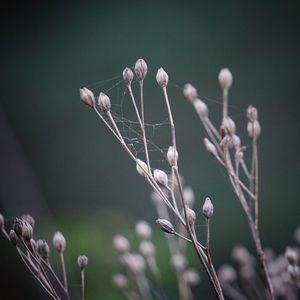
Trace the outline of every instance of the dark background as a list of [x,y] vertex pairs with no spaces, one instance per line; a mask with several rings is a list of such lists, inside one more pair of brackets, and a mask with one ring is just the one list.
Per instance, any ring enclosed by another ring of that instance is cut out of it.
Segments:
[[[144,181],[138,176],[130,159],[98,120],[79,100],[79,88],[120,75],[125,66],[132,66],[138,58],[143,57],[149,65],[149,82],[146,87],[146,115],[150,120],[162,114],[162,98],[153,78],[158,67],[163,66],[169,74],[171,99],[177,131],[181,169],[187,183],[194,187],[196,198],[196,210],[200,211],[203,199],[208,195],[213,199],[215,210],[212,228],[213,255],[217,265],[231,261],[230,253],[233,246],[240,242],[253,250],[246,222],[240,206],[235,197],[224,172],[206,152],[202,142],[204,132],[191,106],[183,99],[181,91],[175,85],[182,87],[185,82],[191,82],[199,89],[199,94],[213,100],[207,101],[212,117],[218,124],[221,114],[220,89],[216,78],[221,67],[228,66],[234,74],[234,82],[230,97],[230,113],[237,123],[240,135],[247,145],[245,110],[250,103],[258,107],[262,133],[259,143],[261,194],[261,229],[264,246],[273,248],[278,252],[284,251],[286,245],[292,243],[293,232],[299,223],[299,169],[299,74],[299,6],[297,1],[150,1],[46,2],[36,1],[19,3],[8,1],[1,7],[0,182],[0,207],[9,227],[14,216],[31,213],[37,221],[36,236],[48,238],[50,244],[54,230],[61,230],[67,238],[67,262],[71,275],[71,290],[75,297],[78,290],[79,275],[76,266],[76,255],[84,253],[88,255],[91,263],[87,275],[87,299],[121,299],[121,295],[111,286],[110,279],[112,273],[118,270],[116,256],[112,250],[111,241],[113,235],[120,232],[134,240],[133,227],[138,219],[147,219],[154,227],[155,211],[148,197],[150,190]],[[34,282],[6,241],[0,239],[1,299],[46,299],[46,296]],[[160,250],[159,256],[165,275],[164,280],[171,299],[176,298],[174,280],[169,271],[166,248],[161,234],[157,230],[154,237]],[[209,299],[213,296],[204,277],[197,293]],[[199,216],[198,231],[203,232],[203,220]],[[169,139],[169,135],[162,133],[161,140]],[[197,263],[191,254],[193,265],[200,269]],[[113,85],[113,81],[106,84],[106,88]],[[111,95],[117,97],[114,89]]]

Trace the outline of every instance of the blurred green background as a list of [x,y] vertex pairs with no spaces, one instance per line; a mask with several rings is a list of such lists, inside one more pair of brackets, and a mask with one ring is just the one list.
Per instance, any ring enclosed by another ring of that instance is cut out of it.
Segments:
[[[153,77],[158,67],[163,66],[171,79],[170,92],[176,125],[180,157],[180,167],[187,183],[193,187],[196,195],[196,212],[200,211],[204,198],[210,195],[216,208],[212,226],[212,240],[213,254],[216,265],[231,261],[230,253],[233,246],[240,242],[253,250],[246,221],[224,172],[206,152],[202,142],[204,132],[193,109],[183,98],[179,88],[189,81],[197,87],[200,95],[213,100],[207,102],[213,119],[219,124],[221,113],[220,97],[221,93],[217,80],[218,71],[225,66],[230,68],[234,76],[234,82],[230,97],[230,112],[238,126],[238,132],[247,145],[245,110],[250,103],[258,107],[262,133],[259,143],[259,152],[261,176],[261,229],[264,247],[273,247],[278,253],[292,242],[293,232],[299,223],[300,207],[299,110],[300,47],[299,38],[299,2],[293,1],[99,1],[91,2],[59,1],[5,2],[1,12],[1,56],[0,137],[1,141],[0,176],[0,207],[9,227],[14,216],[31,213],[37,221],[36,236],[51,239],[54,231],[61,230],[67,238],[67,262],[71,272],[71,291],[75,296],[79,288],[79,276],[76,266],[76,255],[85,253],[91,261],[87,273],[87,299],[122,299],[121,294],[113,288],[110,282],[111,274],[118,270],[117,259],[111,245],[112,235],[121,232],[134,241],[133,227],[136,221],[144,218],[154,226],[155,212],[149,197],[150,188],[136,173],[133,163],[92,112],[79,101],[79,88],[120,75],[124,67],[133,65],[142,56],[147,62],[150,70],[146,91],[146,113],[149,121],[161,116],[163,99]],[[34,282],[6,241],[0,239],[0,269],[2,278],[0,288],[3,299],[46,299],[44,294]],[[156,230],[154,237],[159,249],[159,258],[164,274],[164,283],[170,299],[176,299],[176,287],[168,265],[167,249],[161,233]],[[196,293],[207,299],[214,299],[206,278],[202,276],[202,282]],[[199,214],[198,228],[201,236],[204,222]],[[169,141],[169,135],[162,131],[161,141]],[[191,263],[200,270],[192,252]],[[111,96],[117,98],[118,93],[113,89]]]

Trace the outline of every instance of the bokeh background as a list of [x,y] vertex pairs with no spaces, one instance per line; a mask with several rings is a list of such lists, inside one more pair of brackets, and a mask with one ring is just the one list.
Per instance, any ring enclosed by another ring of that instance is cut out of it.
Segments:
[[[58,1],[6,2],[1,8],[0,161],[0,210],[6,217],[8,228],[14,217],[30,212],[37,221],[36,236],[47,238],[51,242],[53,232],[60,229],[67,238],[66,258],[70,273],[71,291],[76,299],[79,289],[79,274],[76,264],[76,255],[85,253],[91,262],[87,272],[87,299],[122,299],[121,294],[112,287],[110,279],[113,272],[118,271],[117,260],[111,241],[114,234],[121,232],[134,241],[134,225],[137,220],[145,219],[155,227],[155,210],[149,198],[150,187],[137,175],[131,160],[90,110],[79,101],[79,87],[92,85],[120,75],[125,66],[131,66],[142,56],[147,62],[150,70],[146,90],[146,113],[149,120],[161,115],[163,100],[153,78],[158,67],[163,66],[168,72],[172,82],[170,89],[180,152],[180,166],[186,182],[194,188],[196,199],[196,211],[200,211],[204,198],[210,195],[216,208],[212,228],[212,247],[216,265],[231,261],[231,248],[239,242],[253,250],[246,222],[240,206],[237,202],[224,172],[206,152],[202,142],[204,132],[192,108],[183,98],[179,88],[187,81],[192,82],[207,101],[213,120],[220,122],[221,110],[220,99],[221,93],[217,80],[218,71],[225,65],[232,70],[235,79],[230,98],[230,112],[239,127],[239,133],[245,141],[245,111],[249,103],[257,106],[262,127],[259,149],[261,176],[261,229],[264,246],[283,252],[287,244],[293,244],[293,233],[299,222],[300,209],[299,110],[300,47],[299,40],[299,3],[295,1],[152,1]],[[1,299],[47,299],[46,295],[33,280],[8,243],[0,238],[0,287]],[[161,233],[155,228],[154,238],[159,249],[158,256],[164,276],[164,282],[169,299],[176,299],[176,285],[168,262],[167,249]],[[204,275],[196,293],[207,299],[214,299]],[[159,132],[161,141],[169,141],[169,134]],[[203,221],[199,214],[198,231],[203,232]],[[191,252],[191,263],[202,272]],[[113,88],[111,96],[119,97]],[[114,85],[110,80],[105,86]]]

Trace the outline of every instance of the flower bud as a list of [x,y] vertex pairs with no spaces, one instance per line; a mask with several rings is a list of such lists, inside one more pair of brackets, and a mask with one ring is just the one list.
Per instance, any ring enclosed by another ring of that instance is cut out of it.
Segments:
[[119,235],[116,235],[113,240],[113,245],[118,254],[121,254],[128,253],[130,249],[130,244],[128,240],[123,236]]
[[218,271],[218,277],[220,281],[221,285],[225,285],[233,283],[237,279],[237,275],[235,269],[231,266],[226,264],[221,266]]
[[208,108],[206,104],[201,100],[199,99],[195,99],[193,102],[194,107],[196,111],[199,116],[199,117],[203,118],[208,116]]
[[219,81],[220,86],[224,89],[228,90],[231,86],[233,81],[233,77],[229,69],[227,68],[223,68],[219,73],[218,79]]
[[240,149],[236,151],[235,154],[235,159],[237,163],[240,163],[243,158],[244,155],[242,150]]
[[31,252],[36,252],[37,250],[37,245],[34,239],[30,239],[32,240],[26,242],[27,247],[28,247]]
[[142,177],[147,177],[148,175],[148,167],[146,163],[139,159],[137,159],[136,169],[139,175],[144,176]]
[[168,178],[167,174],[163,171],[158,169],[156,169],[153,174],[155,181],[160,184],[164,186],[167,186],[168,182]]
[[34,218],[29,214],[24,215],[22,216],[22,220],[28,223],[32,226],[33,229],[35,225],[35,221]]
[[258,119],[258,113],[256,108],[251,105],[247,108],[246,114],[249,121],[253,122]]
[[66,241],[62,233],[60,232],[55,232],[54,236],[53,237],[53,244],[55,249],[60,253],[62,253],[65,249],[66,245]]
[[204,214],[205,218],[209,219],[213,216],[214,208],[212,203],[209,197],[208,196],[205,200],[204,204],[202,208],[203,216]]
[[185,203],[188,207],[192,207],[193,206],[195,201],[195,197],[193,189],[190,187],[188,186],[183,189],[183,194],[185,202]]
[[247,130],[248,134],[251,138],[256,139],[258,138],[261,132],[261,127],[258,121],[259,120],[255,120],[254,122],[249,121],[247,125]]
[[194,226],[196,219],[196,215],[195,211],[190,208],[186,206],[187,216],[187,222],[192,226]]
[[138,59],[135,65],[135,71],[136,77],[137,77],[139,81],[143,81],[145,78],[147,74],[148,68],[146,62],[142,59]]
[[234,135],[236,131],[236,126],[234,121],[229,117],[225,117],[223,120],[221,127],[221,130],[224,130],[226,134],[227,133],[231,135]]
[[22,232],[22,236],[25,241],[30,241],[30,239],[31,239],[33,235],[33,231],[32,226],[28,223],[23,221]]
[[3,216],[0,212],[0,230],[3,229],[4,229],[5,221]]
[[199,274],[196,270],[192,269],[189,269],[184,272],[184,278],[187,283],[191,286],[195,286],[200,283],[200,278]]
[[235,149],[238,150],[240,149],[241,145],[241,141],[238,135],[234,134],[232,136],[232,143]]
[[140,239],[145,240],[146,240],[150,239],[152,234],[152,230],[149,224],[145,221],[140,221],[136,223],[135,230]]
[[160,229],[166,233],[170,234],[174,234],[175,232],[174,226],[170,223],[171,222],[165,219],[160,219],[160,218],[156,220],[156,222],[160,227]]
[[127,67],[126,67],[123,72],[123,76],[124,84],[125,82],[126,86],[130,86],[132,82],[133,78],[133,73],[131,69]]
[[105,94],[101,92],[98,99],[98,104],[101,110],[105,112],[110,111],[111,109],[111,102],[108,96]]
[[178,153],[176,149],[175,148],[175,152],[173,146],[171,146],[168,148],[167,155],[167,159],[170,165],[171,166],[175,166],[177,164],[178,158]]
[[171,264],[177,271],[182,272],[183,272],[186,267],[187,264],[185,256],[180,253],[177,253],[171,256]]
[[168,82],[168,75],[164,70],[163,68],[159,68],[157,72],[156,79],[157,83],[163,88],[165,88],[167,86]]
[[211,142],[206,138],[204,138],[204,143],[207,151],[211,154],[216,157],[218,156],[216,147],[215,147],[213,143]]
[[22,235],[23,225],[23,221],[21,219],[17,218],[15,218],[13,225],[13,229],[17,235],[17,236],[21,236]]
[[129,284],[128,281],[127,277],[125,275],[118,273],[119,274],[114,274],[112,277],[112,281],[115,286],[121,290],[123,290],[127,289]]
[[87,267],[88,263],[88,259],[87,256],[83,255],[79,255],[81,256],[78,256],[77,260],[79,268],[81,269],[79,270],[83,270]]
[[139,248],[140,252],[143,256],[147,258],[149,257],[153,257],[155,254],[155,248],[152,242],[150,241],[143,241],[142,243],[141,241]]
[[198,94],[196,88],[190,84],[188,83],[184,85],[183,93],[185,97],[188,101],[192,103],[193,102],[196,100]]
[[145,269],[145,261],[143,257],[141,255],[137,254],[132,254],[128,253],[123,257],[124,259],[124,261],[128,268],[130,268],[133,273],[138,274],[142,273]]
[[49,258],[50,250],[50,249],[46,241],[44,240],[38,240],[36,241],[37,251],[42,258],[46,260],[47,259]]
[[237,245],[239,246],[235,246],[232,252],[232,258],[240,265],[250,265],[254,263],[255,261],[253,257],[244,246]]
[[298,261],[298,254],[296,250],[290,247],[287,247],[285,252],[285,256],[289,263],[289,264],[294,265],[296,265]]
[[18,242],[18,238],[16,232],[14,230],[10,230],[9,235],[10,240],[13,246],[16,246]]
[[83,102],[86,105],[92,108],[94,106],[95,100],[93,92],[86,88],[82,88],[81,90],[80,88],[80,98]]

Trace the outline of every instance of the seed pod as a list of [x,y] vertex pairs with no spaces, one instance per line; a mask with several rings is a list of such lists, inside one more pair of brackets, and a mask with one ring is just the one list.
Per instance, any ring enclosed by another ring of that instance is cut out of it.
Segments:
[[95,102],[95,98],[93,92],[86,88],[82,88],[81,90],[80,88],[80,98],[83,102],[83,103],[91,108],[94,106]]
[[212,203],[209,197],[208,196],[205,200],[204,204],[202,208],[203,216],[204,214],[205,218],[209,219],[213,216],[214,208]]
[[88,260],[87,256],[83,255],[79,255],[77,260],[79,268],[81,269],[79,270],[84,270],[86,268],[88,264]]
[[199,99],[195,99],[193,102],[194,107],[198,115],[202,118],[207,117],[208,115],[208,108],[206,104],[201,100]]
[[219,73],[218,78],[220,86],[224,89],[228,90],[231,86],[233,81],[233,77],[229,69],[227,68],[223,68]]
[[203,140],[207,151],[211,154],[216,157],[218,156],[216,147],[215,147],[213,143],[211,142],[206,138],[203,139],[205,140]]
[[127,253],[130,251],[130,244],[128,240],[123,236],[121,235],[116,235],[113,240],[113,245],[115,249],[118,253],[118,254],[122,254]]
[[171,166],[175,166],[177,164],[178,158],[178,153],[176,149],[175,148],[175,152],[173,146],[171,146],[168,148],[167,155],[167,159],[170,165]]
[[136,169],[139,175],[144,176],[142,177],[147,177],[148,175],[148,167],[146,163],[139,159],[137,159]]
[[18,242],[18,238],[16,232],[14,230],[10,230],[9,235],[10,240],[13,246],[16,246]]
[[167,186],[168,182],[168,177],[166,173],[164,171],[156,169],[153,174],[155,181],[160,184],[164,186]]
[[143,81],[145,78],[147,74],[148,68],[146,62],[142,59],[138,59],[135,65],[135,71],[136,77],[137,77],[139,81]]
[[53,237],[53,244],[55,249],[60,253],[62,253],[65,249],[66,245],[66,241],[65,238],[61,232],[55,232],[54,236]]
[[140,239],[145,240],[151,239],[152,231],[152,230],[149,224],[145,221],[139,221],[136,223],[135,230],[137,235],[138,235]]
[[189,102],[193,103],[196,99],[198,94],[196,88],[190,84],[188,83],[184,85],[183,93],[185,97]]
[[123,76],[124,84],[125,82],[126,86],[130,86],[132,82],[133,78],[133,73],[131,69],[127,67],[126,67],[123,72]]
[[98,99],[98,104],[101,110],[102,111],[106,112],[111,110],[111,102],[108,96],[105,94],[101,92]]
[[171,222],[165,219],[160,219],[160,218],[156,220],[156,222],[160,227],[160,229],[166,233],[170,234],[174,234],[175,232],[174,226],[170,223]]
[[157,72],[156,79],[157,83],[163,88],[165,88],[167,86],[168,82],[168,75],[164,70],[163,68],[159,68]]

